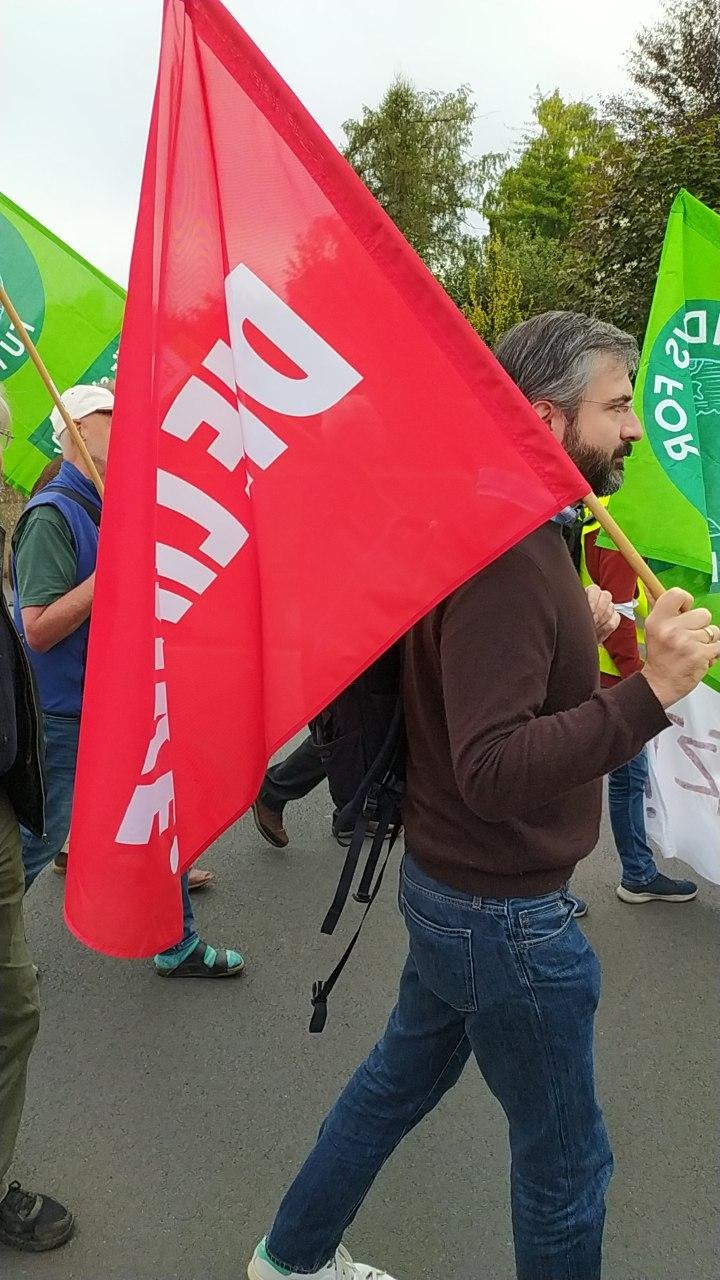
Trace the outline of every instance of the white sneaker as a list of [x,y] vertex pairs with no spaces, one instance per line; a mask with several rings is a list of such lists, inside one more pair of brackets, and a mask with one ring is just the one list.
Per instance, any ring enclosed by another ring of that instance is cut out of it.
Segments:
[[256,1249],[248,1267],[248,1280],[278,1280],[281,1276],[288,1280],[395,1280],[387,1272],[365,1264],[354,1262],[346,1248],[340,1245],[334,1257],[324,1267],[313,1273],[302,1273],[288,1272],[274,1265],[267,1256],[264,1239]]

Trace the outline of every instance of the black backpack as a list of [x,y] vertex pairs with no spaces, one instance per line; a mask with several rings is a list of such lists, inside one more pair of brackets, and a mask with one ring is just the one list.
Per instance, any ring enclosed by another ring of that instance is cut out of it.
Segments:
[[578,573],[580,573],[583,547],[582,535],[585,513],[584,506],[578,509],[577,517],[574,523],[561,525],[561,529],[563,538],[567,546],[574,565]]
[[[340,694],[310,725],[310,729],[325,766],[330,790],[336,809],[332,827],[338,841],[349,846],[335,895],[320,929],[325,934],[333,934],[349,895],[367,835],[372,835],[372,844],[353,898],[366,906],[361,921],[343,955],[329,977],[313,984],[310,1032],[322,1032],[327,1018],[327,1001],[355,945],[367,915],[379,891],[387,863],[402,827],[400,807],[405,788],[405,739],[402,694],[402,640],[398,642]],[[375,875],[385,839],[389,838],[388,850],[379,873]]]

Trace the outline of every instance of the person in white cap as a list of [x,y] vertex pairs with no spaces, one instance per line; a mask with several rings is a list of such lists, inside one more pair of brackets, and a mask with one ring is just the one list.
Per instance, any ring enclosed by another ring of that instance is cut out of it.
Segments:
[[[81,708],[102,503],[86,464],[57,407],[51,414],[54,438],[64,458],[57,474],[27,503],[13,537],[13,577],[15,592],[15,620],[38,684],[46,739],[46,817],[44,837],[22,829],[26,890],[52,860],[62,870],[64,848],[69,831],[77,757]],[[187,875],[183,876],[184,932],[176,946],[155,958],[156,971],[164,977],[222,977],[239,973],[245,965],[240,952],[208,945],[196,933]],[[63,393],[62,402],[72,419],[101,478],[105,475],[114,400],[112,388],[101,385],[78,385]]]

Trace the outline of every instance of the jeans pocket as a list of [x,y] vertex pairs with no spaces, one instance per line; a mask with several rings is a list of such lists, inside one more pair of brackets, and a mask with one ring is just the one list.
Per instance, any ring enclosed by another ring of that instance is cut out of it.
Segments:
[[567,1002],[569,1014],[574,1016],[597,1007],[600,991],[600,966],[594,951],[574,917],[575,902],[564,896],[555,901],[518,912],[516,934],[519,957],[527,978],[533,986],[553,989],[558,999],[562,998]]
[[404,892],[401,896],[402,908],[410,941],[410,952],[422,983],[442,1001],[460,1012],[473,1012],[477,1009],[471,939],[471,930],[440,925],[426,918],[411,906]]
[[519,911],[517,918],[521,945],[531,947],[557,939],[567,929],[574,919],[575,904],[567,895],[562,895],[540,904]]

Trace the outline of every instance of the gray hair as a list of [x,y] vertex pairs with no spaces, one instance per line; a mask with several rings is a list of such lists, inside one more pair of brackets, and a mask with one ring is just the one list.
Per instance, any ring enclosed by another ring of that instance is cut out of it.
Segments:
[[540,400],[547,400],[562,411],[571,423],[575,420],[587,386],[593,374],[596,358],[600,353],[612,356],[633,375],[640,356],[635,338],[610,324],[579,312],[549,311],[519,323],[500,339],[495,349],[496,358],[532,405]]
[[10,432],[11,424],[11,415],[10,410],[2,384],[0,382],[0,434]]

